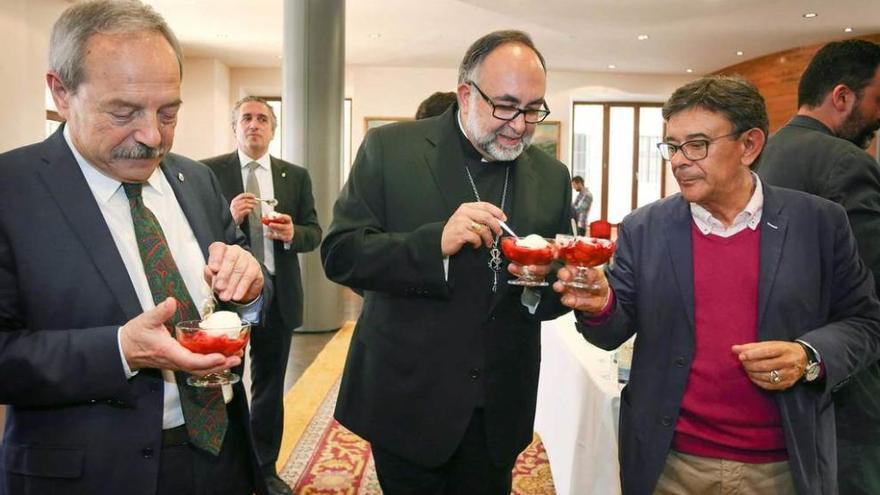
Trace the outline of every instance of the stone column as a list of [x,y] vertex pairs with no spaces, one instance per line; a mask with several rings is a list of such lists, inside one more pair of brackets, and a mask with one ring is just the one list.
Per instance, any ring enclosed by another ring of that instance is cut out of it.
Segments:
[[[284,0],[284,16],[283,61],[282,66],[283,158],[308,169],[311,177],[319,220],[325,231],[329,227],[333,205],[339,193],[340,169],[342,158],[342,127],[344,87],[345,0]],[[298,331],[321,331],[339,328],[342,323],[342,300],[340,287],[325,278],[318,250],[300,256],[304,290],[304,324]]]

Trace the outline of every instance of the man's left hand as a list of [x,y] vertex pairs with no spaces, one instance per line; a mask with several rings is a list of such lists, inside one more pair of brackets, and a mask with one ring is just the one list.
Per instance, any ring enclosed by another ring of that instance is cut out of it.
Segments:
[[287,243],[292,241],[294,234],[294,224],[290,215],[279,213],[278,216],[273,217],[267,227],[266,237],[272,240],[278,240]]
[[763,389],[771,391],[781,391],[789,388],[799,381],[804,374],[807,363],[807,354],[801,345],[795,342],[779,341],[764,341],[731,346],[732,352],[736,355],[753,383]]
[[264,286],[264,281],[259,262],[248,252],[238,245],[229,245],[214,241],[209,247],[209,258],[204,271],[205,278],[209,285],[213,282],[213,288],[219,299],[223,301],[230,301],[241,304],[246,304],[251,302],[259,296]]

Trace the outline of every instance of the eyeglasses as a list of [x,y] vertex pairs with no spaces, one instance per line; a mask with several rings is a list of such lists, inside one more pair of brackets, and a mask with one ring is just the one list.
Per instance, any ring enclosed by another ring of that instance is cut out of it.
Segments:
[[686,159],[695,161],[704,159],[708,154],[709,144],[721,139],[742,134],[745,131],[737,131],[710,139],[697,139],[684,142],[678,145],[665,142],[660,142],[656,144],[658,150],[661,156],[665,160],[671,160],[675,153],[680,150]]
[[545,103],[542,104],[544,108],[540,109],[530,108],[519,108],[514,106],[497,104],[487,95],[482,91],[476,83],[472,81],[468,81],[478,92],[482,97],[493,109],[493,116],[498,119],[506,121],[511,121],[517,118],[520,114],[524,114],[524,122],[531,124],[536,124],[544,121],[551,112]]

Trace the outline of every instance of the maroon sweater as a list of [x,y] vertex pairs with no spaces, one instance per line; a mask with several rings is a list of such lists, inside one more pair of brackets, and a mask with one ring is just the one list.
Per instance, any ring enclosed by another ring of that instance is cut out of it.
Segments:
[[779,412],[772,393],[764,391],[751,382],[736,355],[731,352],[731,345],[757,341],[757,325],[760,230],[746,229],[728,238],[702,234],[693,224],[692,235],[694,277],[695,353],[673,440],[673,449],[687,454],[752,463],[778,462],[787,459]]

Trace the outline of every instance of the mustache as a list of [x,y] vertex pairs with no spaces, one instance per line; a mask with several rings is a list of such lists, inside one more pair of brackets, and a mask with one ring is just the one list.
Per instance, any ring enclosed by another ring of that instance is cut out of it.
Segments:
[[119,146],[113,149],[111,155],[113,159],[152,159],[157,158],[165,154],[166,151],[164,147],[151,147],[137,142],[134,146]]

